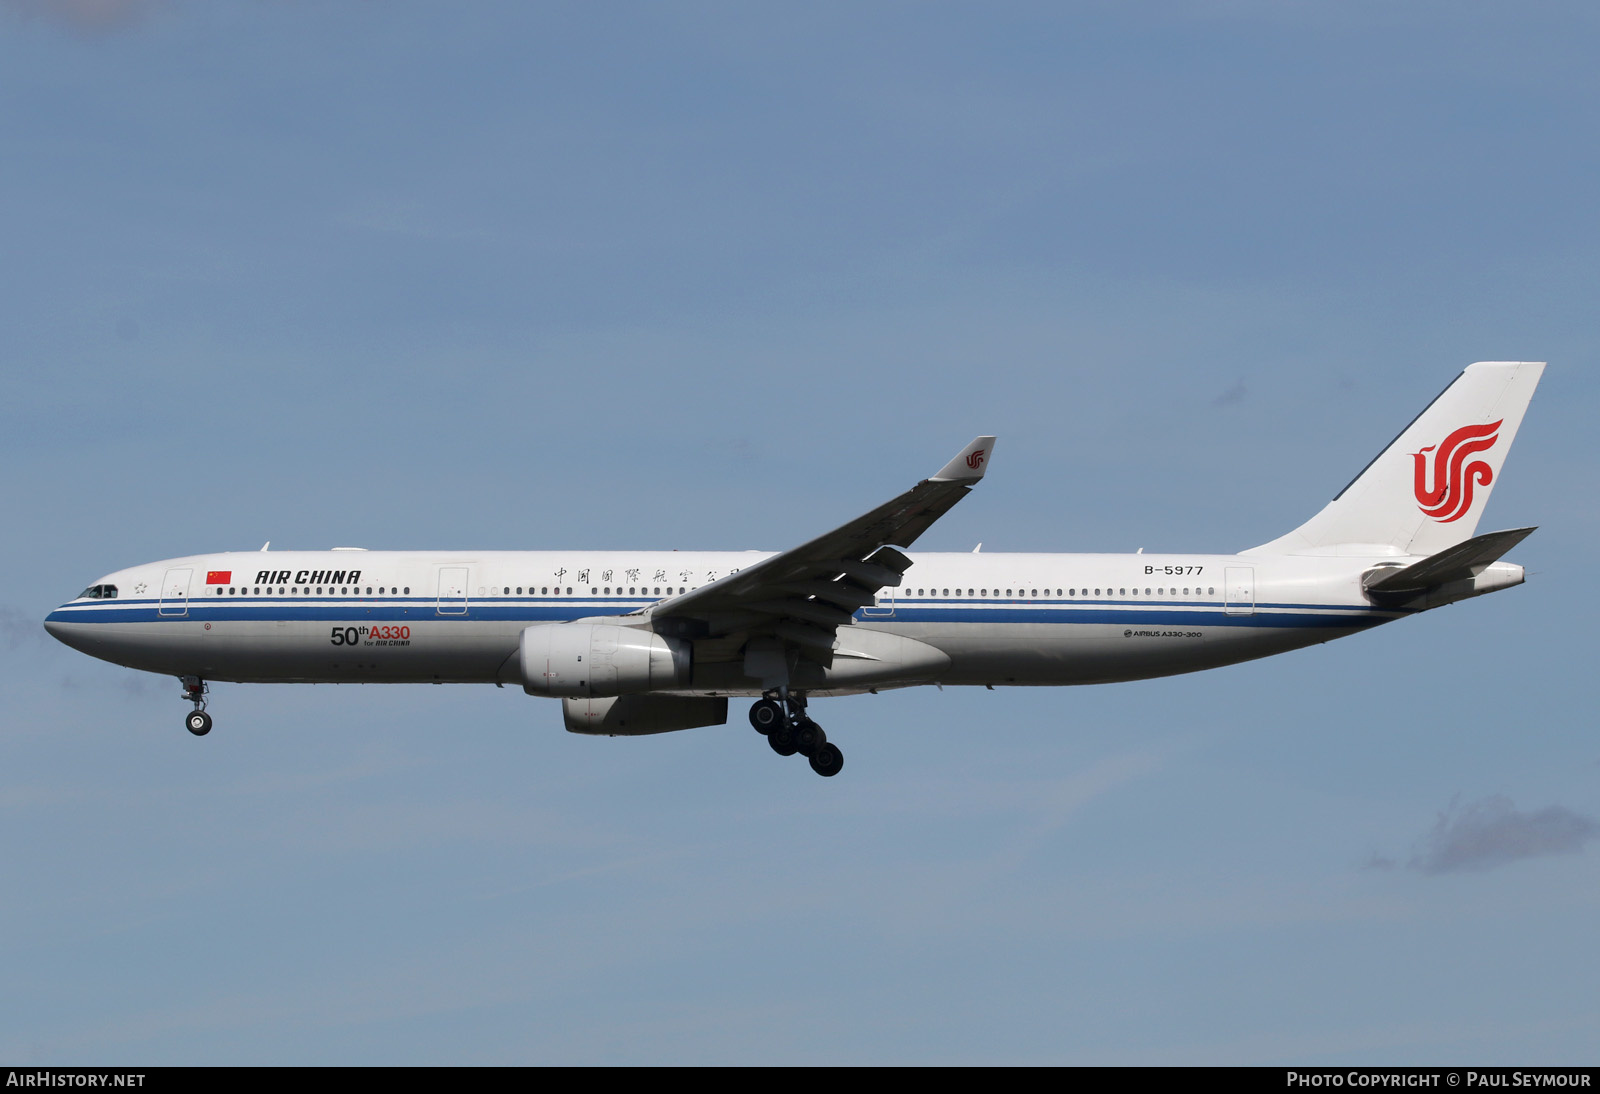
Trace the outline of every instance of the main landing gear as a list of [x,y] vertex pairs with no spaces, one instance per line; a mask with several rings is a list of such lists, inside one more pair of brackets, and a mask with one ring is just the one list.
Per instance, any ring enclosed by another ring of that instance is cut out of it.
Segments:
[[185,719],[186,729],[196,736],[203,736],[210,732],[212,725],[212,718],[205,710],[206,703],[205,696],[209,689],[204,680],[194,676],[185,676],[180,678],[183,686],[183,698],[193,703],[194,709]]
[[843,757],[839,747],[828,742],[822,727],[806,716],[806,700],[803,694],[791,693],[786,689],[778,689],[767,693],[752,706],[749,715],[752,726],[766,737],[771,748],[781,756],[789,756],[798,752],[807,757],[813,770],[821,776],[830,777],[842,770]]

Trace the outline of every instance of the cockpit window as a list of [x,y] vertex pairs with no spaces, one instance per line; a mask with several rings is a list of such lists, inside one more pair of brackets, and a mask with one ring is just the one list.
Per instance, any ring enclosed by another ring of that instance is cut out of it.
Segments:
[[80,599],[115,599],[118,595],[118,590],[115,585],[105,584],[90,586],[80,594]]

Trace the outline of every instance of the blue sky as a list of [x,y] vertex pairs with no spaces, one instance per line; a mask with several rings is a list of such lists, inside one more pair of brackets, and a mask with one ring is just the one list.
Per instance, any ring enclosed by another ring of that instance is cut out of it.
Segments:
[[[1,1058],[21,1063],[1032,1062],[1594,1062],[1600,744],[1593,738],[1594,332],[1599,20],[1586,5],[1358,4],[304,4],[6,0],[0,4],[0,426],[6,520],[0,527],[0,818]],[[1274,537],[1311,514],[1463,366],[1485,358],[1551,361],[1482,527],[1542,526],[1516,553],[1528,585],[1328,646],[1188,678],[1073,690],[917,691],[825,703],[817,713],[849,760],[833,781],[775,758],[743,723],[631,741],[568,736],[554,704],[494,688],[216,687],[210,737],[188,737],[176,684],[87,659],[47,639],[38,620],[107,570],[199,551],[286,547],[786,547],[860,513],[935,469],[976,432],[1001,435],[990,478],[918,545],[949,550],[1236,550]]]

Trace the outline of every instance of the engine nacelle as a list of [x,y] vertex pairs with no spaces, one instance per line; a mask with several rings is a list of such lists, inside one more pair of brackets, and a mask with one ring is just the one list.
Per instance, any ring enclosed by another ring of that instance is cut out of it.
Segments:
[[643,735],[723,724],[727,721],[728,701],[726,697],[711,698],[650,695],[625,695],[616,697],[584,699],[567,698],[562,702],[565,725],[570,732],[595,735]]
[[587,698],[630,694],[688,685],[691,674],[691,647],[687,642],[666,638],[647,630],[608,624],[575,622],[532,626],[521,632],[519,654],[522,681],[526,693],[542,697]]

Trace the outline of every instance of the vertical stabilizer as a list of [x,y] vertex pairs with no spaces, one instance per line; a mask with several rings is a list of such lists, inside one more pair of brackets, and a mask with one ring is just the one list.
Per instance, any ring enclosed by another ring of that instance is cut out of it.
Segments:
[[1471,538],[1543,370],[1543,362],[1480,362],[1471,365],[1338,495],[1314,517],[1287,535],[1243,553],[1314,554],[1378,554],[1431,555]]

